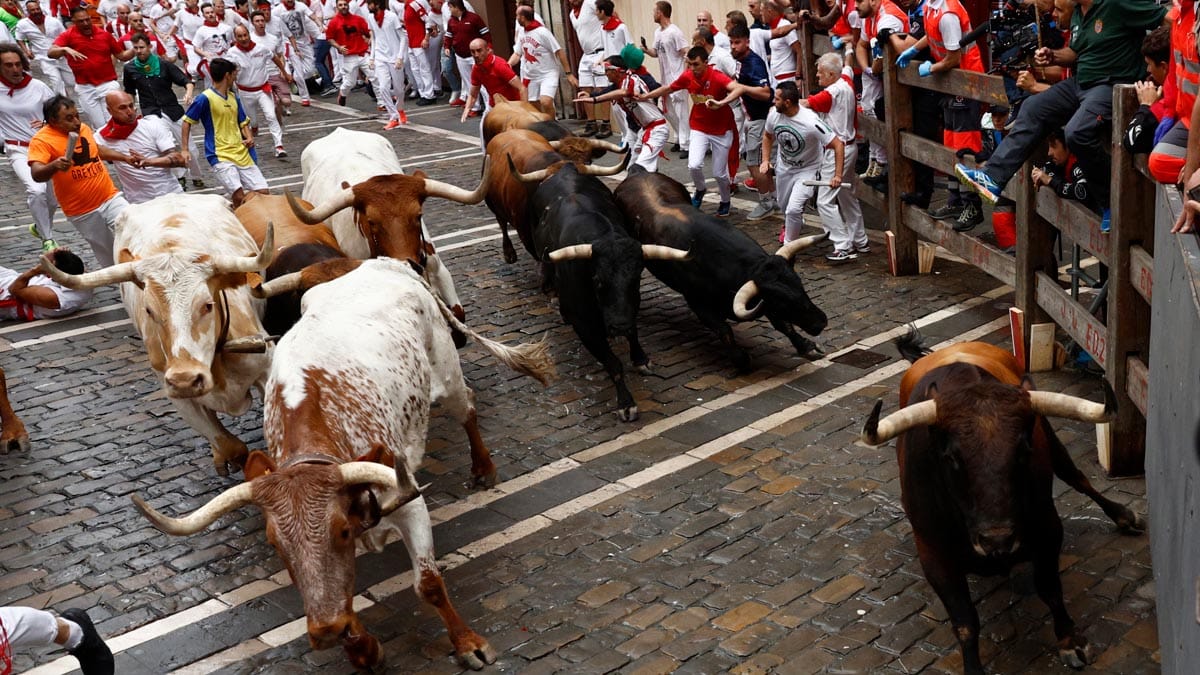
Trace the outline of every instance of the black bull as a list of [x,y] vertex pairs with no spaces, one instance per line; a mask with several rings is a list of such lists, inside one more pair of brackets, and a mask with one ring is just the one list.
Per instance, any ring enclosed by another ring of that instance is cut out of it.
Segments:
[[900,383],[901,410],[880,421],[881,402],[876,404],[863,431],[863,441],[874,445],[896,436],[902,504],[909,519],[923,572],[945,607],[961,649],[966,674],[984,673],[979,653],[979,617],[971,598],[967,574],[1005,574],[1016,562],[1032,562],[1036,592],[1051,610],[1060,659],[1070,667],[1081,668],[1090,660],[1090,648],[1066,610],[1058,569],[1064,529],[1054,504],[1052,485],[1055,476],[1095,501],[1114,522],[1127,532],[1140,532],[1144,523],[1129,509],[1100,495],[1075,465],[1046,418],[1053,416],[1093,422],[1109,419],[1115,409],[1115,397],[1108,388],[1104,405],[1057,393],[1036,391],[1010,353],[987,343],[963,343],[930,353],[922,350],[912,335],[897,341],[902,355],[914,362]]
[[[807,357],[820,354],[815,344],[797,332],[794,325],[815,337],[827,327],[827,317],[810,299],[789,258],[801,248],[815,241],[809,239],[775,255],[769,254],[744,232],[692,207],[688,193],[682,185],[669,177],[634,166],[614,194],[631,232],[641,243],[662,245],[688,250],[690,254],[686,261],[653,260],[645,263],[651,273],[665,284],[681,294],[702,323],[717,334],[722,342],[730,348],[735,365],[744,370],[751,364],[748,352],[737,345],[727,320],[750,320],[764,313],[775,328],[788,337],[798,354]],[[739,300],[750,307],[735,307]]]

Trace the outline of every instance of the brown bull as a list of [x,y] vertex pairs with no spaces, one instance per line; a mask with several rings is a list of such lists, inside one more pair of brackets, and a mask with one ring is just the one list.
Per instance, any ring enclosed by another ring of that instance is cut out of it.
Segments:
[[486,145],[496,136],[506,131],[514,129],[527,129],[540,123],[554,122],[554,116],[544,112],[537,106],[527,101],[510,101],[500,95],[496,95],[494,99],[495,103],[484,118],[482,124],[482,134]]
[[984,673],[978,648],[979,618],[970,596],[967,574],[1004,574],[1017,562],[1032,561],[1037,592],[1052,612],[1060,659],[1070,667],[1081,668],[1090,660],[1088,640],[1078,634],[1063,599],[1058,567],[1064,531],[1053,500],[1052,485],[1055,475],[1096,502],[1117,525],[1128,531],[1140,531],[1143,523],[1127,508],[1101,496],[1078,469],[1046,419],[1053,416],[1092,422],[1105,421],[1115,410],[1114,396],[1107,387],[1105,405],[1061,394],[1036,391],[1011,354],[995,346],[977,342],[955,345],[929,354],[911,334],[897,341],[900,351],[913,364],[900,381],[900,410],[880,421],[881,401],[877,403],[864,428],[862,440],[875,445],[899,436],[897,447],[903,506],[912,526],[917,551],[925,576],[945,606],[961,648],[965,673]]
[[[284,195],[267,195],[251,192],[239,207],[233,211],[235,215],[258,245],[262,247],[268,224],[273,224],[276,250],[281,251],[291,246],[303,244],[317,244],[329,247],[340,252],[341,250],[331,229],[323,222],[308,224],[296,217],[290,206],[289,200]],[[310,211],[315,207],[310,203],[301,199],[295,200],[302,209]]]
[[0,368],[0,454],[7,454],[13,451],[28,452],[30,445],[29,436],[22,422],[15,413],[9,400],[5,374]]
[[[486,154],[493,166],[501,167],[493,172],[484,201],[496,216],[502,235],[505,262],[512,263],[517,259],[507,228],[513,227],[527,250],[536,258],[540,258],[532,248],[531,229],[532,225],[527,206],[531,194],[539,182],[566,163],[575,163],[581,174],[599,176],[615,175],[627,166],[630,157],[627,153],[620,164],[612,167],[593,167],[588,165],[595,151],[623,152],[623,148],[607,142],[577,137],[571,137],[556,141],[549,141],[536,132],[523,129],[514,129],[501,132],[488,143]],[[510,165],[518,172],[535,176],[530,180],[524,180],[507,169]]]

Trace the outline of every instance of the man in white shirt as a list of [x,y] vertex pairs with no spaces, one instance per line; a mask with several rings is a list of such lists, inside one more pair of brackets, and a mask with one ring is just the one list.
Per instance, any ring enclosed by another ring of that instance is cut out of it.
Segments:
[[185,58],[186,51],[180,49],[182,42],[177,36],[178,28],[175,22],[175,16],[181,11],[181,7],[173,5],[169,0],[152,0],[143,5],[143,15],[146,26],[155,34],[166,51],[168,59],[173,60],[183,68],[183,64],[179,60]]
[[[614,56],[620,56],[625,46],[633,42],[632,37],[627,27],[615,14],[615,8],[612,0],[596,0],[596,15],[601,24],[601,34],[603,50],[602,55],[604,59]],[[598,121],[596,138],[605,138],[612,135],[613,128],[610,124],[610,118],[620,136],[624,137],[628,133],[626,117],[621,111],[615,114],[610,110],[608,114]]]
[[590,102],[591,96],[597,88],[606,88],[610,81],[605,75],[603,56],[603,44],[601,32],[601,23],[596,13],[595,0],[569,0],[570,8],[567,15],[573,28],[582,51],[577,70],[577,96],[578,107],[585,124],[582,136],[594,136],[598,130],[596,119],[608,116],[606,110],[596,111],[594,105]]
[[161,195],[184,192],[170,168],[185,166],[172,128],[161,118],[156,116],[140,118],[133,97],[123,91],[107,93],[105,100],[110,116],[109,122],[96,135],[97,142],[101,145],[141,160],[135,164],[120,162],[112,163],[120,181],[126,201],[131,204],[143,203]]
[[[641,52],[632,46],[625,52],[630,62],[619,56],[606,58],[605,63],[612,67],[606,69],[606,79],[617,88],[600,96],[586,95],[596,101],[611,101],[616,103],[622,110],[635,118],[641,130],[637,132],[627,131],[622,140],[624,145],[631,148],[636,155],[635,163],[651,172],[656,172],[658,159],[668,140],[668,126],[661,110],[654,103],[637,98],[648,93],[649,89],[644,80],[635,73],[641,65]],[[585,96],[581,93],[576,101],[582,100]]]
[[419,95],[418,106],[427,106],[436,103],[434,95],[434,83],[427,50],[430,40],[430,31],[436,24],[427,0],[403,0],[403,14],[399,16],[408,39],[407,64],[412,77],[412,84]]
[[[22,273],[0,266],[0,320],[15,320],[30,321],[67,316],[80,310],[91,300],[94,292],[90,289],[75,290],[65,287],[52,280],[41,269],[39,264]],[[58,269],[69,274],[82,274],[85,270],[82,260],[66,248],[53,248],[45,254]],[[6,622],[5,630],[12,631],[16,628]],[[112,663],[110,655],[107,665],[111,669]]]
[[251,121],[252,133],[256,134],[260,117],[264,119],[272,138],[276,157],[287,157],[283,144],[283,131],[276,114],[275,104],[270,92],[269,74],[272,64],[276,69],[285,68],[282,58],[276,55],[268,45],[254,42],[247,27],[239,25],[234,30],[234,47],[224,56],[237,65],[236,85],[247,116]]
[[129,19],[132,9],[128,3],[124,2],[120,2],[116,6],[115,16],[106,22],[105,28],[114,38],[118,40],[129,31]]
[[[270,10],[269,2],[263,0],[259,5],[259,9],[251,14],[252,40],[266,47],[278,60],[273,59],[268,68],[268,82],[271,88],[271,96],[275,107],[277,120],[284,116],[289,116],[292,102],[290,87],[293,79],[286,66],[287,62],[286,43],[279,34],[269,32]],[[279,67],[275,63],[284,63],[283,68]]]
[[194,78],[199,77],[199,67],[201,59],[194,51],[194,37],[196,32],[204,23],[204,18],[199,7],[199,0],[184,0],[182,11],[178,11],[175,16],[175,21],[177,29],[177,34],[182,40],[184,44],[187,63],[187,73]]
[[697,31],[708,31],[713,37],[714,44],[727,52],[731,51],[731,46],[727,35],[719,31],[715,25],[710,11],[702,10],[697,13]]
[[67,64],[59,59],[51,59],[47,54],[55,38],[66,29],[59,18],[47,16],[37,0],[30,0],[25,3],[26,17],[18,21],[14,36],[16,40],[26,45],[26,55],[31,57],[36,64],[46,84],[57,94],[67,94],[67,87],[74,89],[74,78]]
[[445,0],[429,0],[430,8],[430,15],[433,20],[433,25],[429,28],[428,45],[425,52],[430,65],[431,77],[434,87],[434,99],[439,98],[442,94],[443,71],[441,55],[445,32],[447,27],[446,20],[448,13],[445,6]]
[[[884,46],[878,43],[879,33],[903,33],[907,31],[907,14],[889,0],[858,0],[857,9],[861,25],[860,39],[856,43],[856,57],[862,72],[862,87],[860,101],[865,116],[876,118],[876,103],[883,97],[882,62]],[[858,177],[874,181],[887,173],[888,155],[884,146],[870,143],[870,161],[867,172]]]
[[404,57],[409,49],[407,36],[397,15],[389,9],[387,0],[366,0],[370,15],[367,21],[372,33],[370,59],[375,77],[377,99],[384,107],[390,118],[383,129],[390,130],[408,122],[404,105],[406,84],[404,69]]
[[[666,83],[675,81],[683,72],[686,66],[686,54],[689,43],[682,30],[671,22],[672,8],[671,4],[665,0],[660,0],[655,3],[654,20],[658,26],[655,30],[653,38],[653,47],[648,47],[642,38],[642,48],[645,53],[659,60],[660,68],[660,82]],[[673,150],[680,152],[680,158],[686,158],[688,153],[690,130],[688,125],[689,107],[688,91],[681,90],[669,93],[664,99],[666,118],[676,134],[676,141]]]
[[209,72],[208,63],[217,58],[224,56],[234,41],[232,29],[228,24],[222,23],[217,19],[214,7],[206,3],[201,9],[205,21],[195,32],[193,38],[193,49],[202,61],[197,69],[203,74],[206,88],[212,85],[212,80]]
[[282,38],[287,41],[290,48],[290,67],[301,101],[301,105],[307,107],[312,103],[307,85],[307,78],[316,72],[314,48],[314,39],[320,30],[313,21],[311,12],[307,4],[294,0],[283,0],[281,5],[272,13],[280,19],[283,30]]
[[[773,155],[772,148],[778,146],[776,169],[777,201],[785,213],[785,244],[799,237],[804,226],[803,207],[814,195],[816,188],[803,183],[826,180],[831,188],[838,188],[844,168],[844,143],[813,111],[799,105],[800,96],[795,82],[783,82],[775,89],[774,108],[768,115],[764,130],[761,173],[768,173]],[[853,250],[836,249],[827,259],[838,262],[857,258]],[[827,231],[844,228],[844,224],[830,222],[821,217]]]
[[[817,195],[818,210],[823,222],[831,226],[830,239],[836,250],[850,251],[856,254],[870,253],[861,206],[854,191],[856,179],[854,168],[858,149],[855,142],[857,102],[853,83],[854,71],[837,52],[828,52],[817,59],[817,81],[825,89],[799,103],[818,113],[819,118],[827,124],[844,144],[843,167],[840,186],[836,188],[825,186],[819,187]],[[840,223],[844,224],[843,228],[833,229]],[[848,57],[854,52],[847,48]]]
[[[786,81],[794,81],[797,77],[797,65],[802,57],[799,38],[794,30],[785,33],[780,37],[772,37],[768,42],[769,50],[768,66],[774,85]],[[782,26],[788,26],[792,23],[782,16],[782,8],[773,0],[768,0],[761,5],[763,19],[772,30]]]
[[522,82],[528,93],[528,100],[537,103],[543,111],[551,115],[555,114],[554,98],[557,93],[560,75],[567,71],[568,82],[577,87],[578,82],[570,68],[563,50],[551,32],[544,26],[535,20],[532,8],[522,6],[517,9],[517,20],[523,28],[523,35],[516,48],[520,53]]
[[57,203],[51,184],[33,180],[28,160],[28,147],[35,131],[43,126],[43,104],[56,95],[46,84],[33,78],[29,72],[29,59],[15,44],[0,44],[0,142],[4,143],[6,154],[14,172],[25,188],[27,203],[34,220],[33,231],[43,242],[43,250],[49,250],[57,246],[52,237],[52,222]]

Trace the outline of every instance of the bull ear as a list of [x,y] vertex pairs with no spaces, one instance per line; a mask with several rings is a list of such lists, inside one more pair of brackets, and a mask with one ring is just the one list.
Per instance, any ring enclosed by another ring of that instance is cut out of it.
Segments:
[[362,462],[372,462],[382,464],[390,467],[394,467],[394,455],[382,444],[375,444],[368,452],[357,458],[355,461]]
[[[132,253],[128,248],[124,248],[118,253],[117,260],[118,263],[127,263],[139,260],[140,258]],[[135,276],[131,281],[139,288],[144,290],[145,286],[143,281]]]
[[925,396],[924,400],[935,400],[938,393],[938,389],[936,383],[930,383],[926,389]]
[[265,453],[261,451],[255,450],[249,456],[244,466],[244,476],[247,482],[274,472],[277,468],[275,462]]
[[351,184],[347,181],[342,181],[341,183],[341,187],[343,190],[351,188]]
[[1036,387],[1031,377],[1026,373],[1022,378],[1020,385],[1021,390],[1028,393],[1028,392],[1035,391]]

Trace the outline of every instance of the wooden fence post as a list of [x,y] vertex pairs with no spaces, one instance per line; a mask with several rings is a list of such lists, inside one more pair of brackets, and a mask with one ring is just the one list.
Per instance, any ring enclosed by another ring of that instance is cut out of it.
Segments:
[[895,237],[890,240],[893,248],[894,263],[892,271],[896,276],[916,274],[918,270],[918,234],[905,224],[905,206],[900,197],[901,193],[913,191],[915,186],[912,160],[903,155],[900,139],[900,130],[911,130],[913,126],[913,114],[911,90],[899,82],[898,70],[894,63],[897,56],[889,44],[885,49],[884,66],[884,97],[885,121],[887,132],[886,147],[889,159],[888,193],[887,197],[888,227]]
[[1028,355],[1031,349],[1030,339],[1032,326],[1050,321],[1048,316],[1037,302],[1037,290],[1036,275],[1040,270],[1056,278],[1057,272],[1053,251],[1056,230],[1037,213],[1037,199],[1030,175],[1034,164],[1027,161],[1010,183],[1016,201],[1015,216],[1017,227],[1017,244],[1015,274],[1015,304],[1024,314],[1022,351]]

